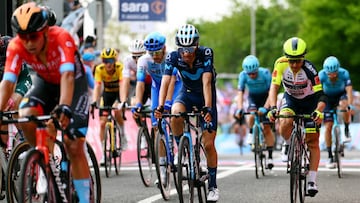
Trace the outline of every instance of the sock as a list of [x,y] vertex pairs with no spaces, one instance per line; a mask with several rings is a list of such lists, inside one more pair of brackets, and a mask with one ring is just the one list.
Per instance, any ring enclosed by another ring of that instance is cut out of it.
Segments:
[[181,136],[174,136],[174,138],[176,142],[177,146],[179,146],[179,144]]
[[89,203],[90,201],[90,179],[75,179],[77,180],[73,180],[74,185],[77,192],[77,195],[79,199],[79,203]]
[[272,159],[272,157],[273,147],[267,147],[268,154],[268,158],[271,159]]
[[329,158],[332,158],[333,157],[332,152],[332,148],[331,147],[327,147],[328,155]]
[[316,171],[309,171],[308,182],[312,182],[316,183],[316,179],[317,173]]
[[208,187],[209,189],[216,188],[217,188],[216,177],[217,172],[217,168],[212,168],[208,167],[208,172],[209,176]]

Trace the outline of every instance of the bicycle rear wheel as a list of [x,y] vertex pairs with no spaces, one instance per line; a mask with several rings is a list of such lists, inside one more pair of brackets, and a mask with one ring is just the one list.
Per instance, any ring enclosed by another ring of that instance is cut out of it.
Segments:
[[99,168],[95,153],[94,152],[92,148],[89,144],[90,143],[86,143],[87,153],[88,160],[88,164],[90,169],[90,176],[92,185],[91,186],[91,195],[94,203],[101,203],[101,199],[102,193],[101,188],[101,181]]
[[[169,200],[170,196],[171,184],[170,177],[171,167],[169,163],[170,163],[167,156],[166,157],[166,152],[169,150],[166,145],[165,139],[164,137],[165,135],[160,133],[158,130],[156,134],[155,149],[155,166],[158,179],[158,188],[160,189],[162,196],[164,200]],[[162,148],[165,152],[165,156],[161,157],[160,154],[160,148]],[[165,160],[162,164],[160,158],[165,158]],[[166,173],[164,175],[161,171],[166,169]]]
[[337,168],[338,177],[341,178],[342,178],[342,169],[341,160],[342,146],[341,148],[342,143],[340,141],[340,134],[341,136],[340,128],[339,126],[335,126],[334,131],[335,139],[335,143],[334,158],[336,162]]
[[[186,136],[182,136],[180,140],[179,146],[178,163],[178,194],[180,203],[187,202],[193,202],[194,198],[194,181],[192,180],[191,173],[191,157],[189,141],[187,137]],[[188,188],[188,194],[185,194],[186,188],[187,186]]]
[[52,178],[49,178],[47,172],[46,168],[43,155],[39,151],[35,150],[30,150],[27,154],[25,159],[22,165],[22,170],[20,176],[19,198],[19,202],[60,202],[63,200],[59,196],[59,192],[55,190],[56,185]]
[[124,137],[124,131],[119,127],[114,128],[115,132],[114,131],[115,141],[115,148],[113,153],[113,157],[115,169],[116,175],[119,175],[120,173],[121,164],[122,158],[122,151],[121,140],[123,135]]
[[113,128],[112,123],[107,122],[106,127],[105,125],[104,142],[104,159],[105,173],[107,178],[110,177],[112,168],[112,149],[111,151],[112,141],[111,136],[113,132]]
[[22,142],[15,146],[12,151],[9,158],[7,171],[6,182],[6,198],[8,203],[18,202],[19,195],[20,173],[21,165],[26,153],[31,147],[31,145],[27,142]]
[[150,135],[149,134],[147,128],[141,127],[140,127],[138,131],[137,142],[137,156],[140,175],[142,181],[145,186],[148,187],[150,186],[152,179],[153,168],[152,161],[152,151]]
[[257,127],[253,127],[254,145],[254,152],[255,170],[255,175],[258,180],[259,176],[259,172],[261,165],[261,153],[260,155],[261,149],[259,141],[259,131]]

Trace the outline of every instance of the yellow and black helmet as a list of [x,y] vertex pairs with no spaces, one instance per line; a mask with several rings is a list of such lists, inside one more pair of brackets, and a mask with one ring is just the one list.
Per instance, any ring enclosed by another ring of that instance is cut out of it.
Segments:
[[285,42],[283,46],[284,55],[288,58],[304,58],[304,56],[306,53],[306,45],[305,41],[300,38],[296,37],[292,37]]
[[107,59],[114,58],[114,60],[117,56],[117,51],[113,48],[104,48],[101,53],[101,58],[103,59]]

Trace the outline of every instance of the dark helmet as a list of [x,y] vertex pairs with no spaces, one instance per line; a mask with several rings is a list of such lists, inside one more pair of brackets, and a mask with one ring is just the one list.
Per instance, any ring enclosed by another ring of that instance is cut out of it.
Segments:
[[11,20],[11,24],[12,28],[15,33],[26,34],[40,31],[46,27],[47,26],[51,26],[55,24],[56,22],[56,16],[53,10],[52,10],[48,7],[43,7],[39,6],[34,2],[30,2],[22,5],[15,10],[12,16]]

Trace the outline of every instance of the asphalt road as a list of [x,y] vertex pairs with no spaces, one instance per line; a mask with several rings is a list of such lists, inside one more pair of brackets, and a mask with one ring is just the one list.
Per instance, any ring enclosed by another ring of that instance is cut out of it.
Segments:
[[[290,202],[290,195],[289,188],[290,176],[286,174],[285,163],[280,162],[280,152],[274,152],[274,161],[275,167],[270,171],[266,171],[266,175],[256,179],[254,171],[253,157],[252,153],[247,153],[243,155],[231,154],[233,155],[219,155],[218,180],[218,187],[220,190],[220,198],[218,202],[238,202],[245,203],[249,202],[254,203]],[[360,203],[360,151],[347,151],[343,160],[343,178],[339,179],[335,169],[329,169],[325,168],[326,158],[326,152],[321,153],[321,161],[318,174],[318,186],[319,192],[314,198],[306,197],[305,202],[328,203],[336,202],[356,203]],[[125,203],[140,202],[164,202],[161,196],[160,191],[155,185],[146,188],[141,181],[136,163],[128,163],[123,165],[122,170],[120,175],[106,178],[103,169],[101,169],[103,192],[102,190],[103,203],[123,202]],[[168,202],[179,202],[175,187],[173,188],[171,198]]]

